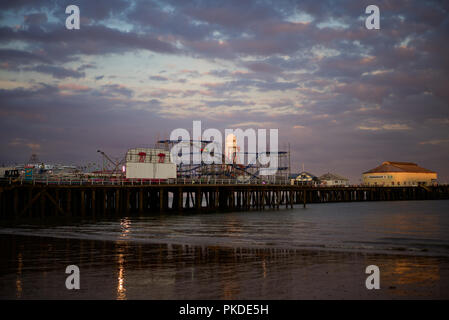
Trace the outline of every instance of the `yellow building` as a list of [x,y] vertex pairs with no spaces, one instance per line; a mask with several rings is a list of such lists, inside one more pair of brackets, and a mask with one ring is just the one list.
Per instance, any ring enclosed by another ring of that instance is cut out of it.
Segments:
[[376,186],[407,186],[430,185],[436,183],[437,177],[437,173],[427,169],[419,167],[417,164],[408,162],[396,162],[389,161],[381,163],[382,165],[363,173],[363,182],[365,185]]

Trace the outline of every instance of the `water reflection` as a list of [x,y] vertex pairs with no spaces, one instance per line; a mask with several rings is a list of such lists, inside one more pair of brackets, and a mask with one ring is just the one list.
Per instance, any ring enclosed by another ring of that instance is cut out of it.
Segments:
[[422,290],[416,293],[419,296],[431,296],[431,288],[435,288],[438,287],[442,280],[440,274],[440,261],[436,258],[430,258],[425,261],[420,261],[420,259],[397,257],[399,258],[388,260],[389,263],[382,266],[382,273],[385,274],[385,279],[389,284],[390,287],[395,289],[393,294],[400,296],[406,296],[409,294],[410,288],[421,288],[427,288],[430,290]]
[[[179,245],[175,244],[151,244],[133,243],[126,241],[60,240],[40,237],[0,236],[0,243],[2,250],[2,262],[0,266],[0,298],[61,298],[146,299],[286,299],[317,298],[370,298],[372,293],[364,288],[365,275],[362,270],[369,264],[377,264],[381,270],[381,291],[377,293],[383,297],[403,297],[426,296],[438,298],[449,298],[449,292],[442,284],[449,276],[449,258],[379,255],[287,249]],[[73,293],[63,287],[65,266],[75,262],[81,268],[83,290]]]
[[17,298],[21,298],[22,296],[22,277],[23,259],[22,254],[20,251],[17,255],[17,269],[16,288],[16,296]]
[[267,276],[267,270],[265,257],[263,257],[262,265],[263,271],[263,278],[266,278]]
[[33,236],[51,236],[61,238],[79,238],[95,240],[121,240],[133,242],[190,244],[195,245],[214,245],[234,247],[247,247],[316,249],[327,248],[360,252],[396,253],[401,254],[405,251],[410,252],[414,255],[424,255],[449,256],[449,214],[449,201],[433,201],[431,202],[413,202],[407,203],[389,202],[312,205],[308,210],[296,209],[285,211],[237,212],[231,213],[160,215],[140,217],[127,217],[120,219],[106,219],[98,221],[86,221],[64,225],[41,225],[35,226],[23,224],[9,228],[0,228],[0,233]]
[[131,231],[131,220],[128,218],[124,218],[120,220],[120,231],[121,229],[120,237],[123,238],[127,238],[129,235]]
[[438,235],[440,231],[441,225],[440,216],[432,214],[427,214],[427,212],[411,212],[407,211],[407,206],[403,209],[407,212],[395,212],[388,215],[373,216],[371,219],[366,221],[367,223],[368,230],[384,230],[392,234],[401,235],[416,235],[429,237]]
[[[119,241],[111,248],[114,252],[109,253],[108,247],[104,248],[103,256],[107,256],[111,254],[116,257],[117,265],[117,293],[116,300],[127,300],[125,282],[126,273],[125,268],[126,270],[126,258],[129,253],[129,244],[126,242]],[[141,257],[140,255],[136,255],[137,261],[140,261]],[[106,242],[103,244],[108,244]]]
[[239,285],[237,281],[234,279],[223,280],[223,294],[222,298],[226,300],[231,300],[236,299],[239,292]]
[[117,300],[125,300],[126,298],[125,277],[124,260],[124,256],[121,252],[118,255],[118,268],[117,296]]

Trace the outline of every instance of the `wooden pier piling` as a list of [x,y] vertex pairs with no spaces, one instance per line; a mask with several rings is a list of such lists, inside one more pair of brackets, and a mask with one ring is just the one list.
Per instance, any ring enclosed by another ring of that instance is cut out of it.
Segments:
[[374,201],[449,199],[449,189],[448,185],[427,187],[364,187],[360,186],[348,187],[312,187],[292,185],[273,185],[231,184],[227,185],[205,184],[201,185],[195,184],[103,185],[57,185],[35,184],[0,184],[0,219],[27,217],[44,218],[50,216],[93,218],[97,216],[118,216],[141,215],[162,212],[175,212],[228,210],[235,211],[278,209],[283,205],[287,208],[292,208],[296,205],[301,205],[305,208],[306,204],[331,202]]

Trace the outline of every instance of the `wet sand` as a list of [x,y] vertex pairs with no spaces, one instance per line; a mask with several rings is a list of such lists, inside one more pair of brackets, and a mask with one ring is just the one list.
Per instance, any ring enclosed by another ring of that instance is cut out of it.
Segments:
[[[52,238],[9,235],[0,235],[1,262],[0,267],[0,299],[7,299],[449,299],[449,257],[440,257],[325,251],[231,248],[215,246],[160,245],[120,241],[106,241]],[[81,275],[81,290],[70,290],[65,289],[65,267],[72,264],[78,265]],[[380,290],[367,290],[365,286],[365,267],[372,264],[377,265],[381,273]]]

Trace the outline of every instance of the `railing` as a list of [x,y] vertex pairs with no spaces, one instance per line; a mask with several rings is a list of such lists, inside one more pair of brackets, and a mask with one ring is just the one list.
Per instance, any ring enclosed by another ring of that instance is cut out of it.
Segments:
[[[0,178],[0,184],[41,185],[190,185],[194,184],[203,185],[244,185],[248,184],[257,185],[291,185],[291,180],[279,177],[266,179],[249,179],[244,181],[240,181],[236,179],[195,178],[160,179],[125,179],[121,178],[113,179],[91,178],[45,177],[27,179],[23,177],[15,178],[9,177],[11,178]],[[323,188],[358,188],[362,187],[371,188],[381,188],[384,186],[376,186],[359,184],[361,185],[332,186],[326,185],[306,185],[307,187],[316,189]],[[418,187],[420,186],[387,186],[390,188]],[[435,184],[431,186],[448,186],[445,184]]]
[[259,179],[251,179],[243,181],[240,181],[236,179],[214,179],[200,178],[196,179],[188,178],[166,179],[120,179],[82,178],[53,178],[55,177],[26,179],[21,177],[22,178],[0,178],[0,183],[4,184],[37,185],[119,185],[190,185],[194,184],[203,185],[243,185],[247,184],[268,185],[285,185],[290,184],[290,180],[280,178],[263,180]]

